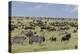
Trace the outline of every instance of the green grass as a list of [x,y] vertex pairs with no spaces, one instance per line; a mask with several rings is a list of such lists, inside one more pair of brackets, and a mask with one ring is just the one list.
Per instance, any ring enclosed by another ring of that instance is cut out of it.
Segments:
[[[71,33],[71,37],[70,41],[61,42],[61,36],[59,36],[59,33],[62,31],[48,31],[44,30],[46,41],[41,44],[37,43],[33,43],[31,46],[28,42],[30,40],[26,39],[23,45],[17,44],[12,44],[11,48],[12,46],[12,51],[13,53],[18,52],[27,52],[40,51],[48,51],[52,50],[50,51],[55,50],[61,50],[70,49],[74,49],[75,45],[79,44],[78,43],[78,34],[77,33],[73,33],[73,31],[75,28],[74,27],[70,27],[69,31],[68,29],[67,31]],[[11,36],[14,36],[18,35],[21,31],[27,31],[29,30],[25,30],[21,28],[17,29],[15,29],[15,30],[11,32]],[[33,21],[30,19],[24,19],[24,17],[22,22],[20,19],[20,23],[21,22],[25,25],[29,25],[29,22]],[[55,36],[57,39],[56,43],[54,40],[53,42],[48,39],[52,36]],[[42,32],[40,32],[40,28],[38,27],[37,26],[35,30],[31,30],[34,31],[35,31],[39,34],[42,34]],[[18,19],[12,18],[12,20],[10,21],[14,21],[14,24],[18,25],[17,20]],[[56,20],[50,20],[47,22],[56,22]],[[73,20],[72,21],[65,20],[65,21],[70,22],[77,22]],[[57,21],[62,22],[61,20],[57,20]],[[44,19],[43,21],[45,21]],[[46,19],[46,21],[47,21],[47,20]]]

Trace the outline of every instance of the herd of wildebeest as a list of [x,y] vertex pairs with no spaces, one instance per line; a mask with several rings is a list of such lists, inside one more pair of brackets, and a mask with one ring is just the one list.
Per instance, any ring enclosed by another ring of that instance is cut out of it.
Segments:
[[[23,46],[23,45],[26,39],[27,41],[28,39],[28,43],[31,45],[33,45],[35,43],[39,43],[40,44],[44,43],[47,39],[46,38],[47,36],[45,35],[49,33],[50,32],[54,34],[48,38],[48,41],[54,42],[58,41],[58,40],[54,33],[53,32],[57,31],[60,32],[55,34],[57,34],[62,37],[61,38],[59,41],[63,42],[67,41],[71,41],[70,40],[72,36],[72,33],[77,33],[78,31],[78,24],[77,19],[72,18],[74,19],[70,19],[66,18],[68,19],[64,18],[45,18],[41,17],[43,18],[40,18],[36,17],[38,18],[34,17],[36,18],[32,17],[34,18],[24,17],[26,18],[20,17],[12,17],[10,21],[10,26],[9,24],[10,28],[9,30],[11,33],[11,44],[13,45],[14,44],[18,44]],[[70,28],[75,28],[71,31],[73,32],[68,32],[68,30],[72,29]],[[17,32],[16,29],[21,30]],[[18,34],[14,35],[14,33],[15,32]],[[75,45],[75,48],[77,48],[77,45]]]

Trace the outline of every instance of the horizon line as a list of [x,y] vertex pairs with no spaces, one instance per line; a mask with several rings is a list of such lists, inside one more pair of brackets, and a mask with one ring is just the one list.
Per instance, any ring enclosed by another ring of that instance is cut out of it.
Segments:
[[8,16],[11,17],[45,17],[49,18],[47,17],[54,18],[79,18],[77,17],[60,17],[48,16]]

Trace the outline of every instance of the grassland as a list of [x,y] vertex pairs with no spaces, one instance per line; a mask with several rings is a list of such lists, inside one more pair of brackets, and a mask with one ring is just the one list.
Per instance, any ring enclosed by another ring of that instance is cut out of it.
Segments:
[[[56,27],[57,30],[55,31],[47,31],[45,30],[42,32],[39,31],[41,30],[37,25],[34,30],[31,31],[36,32],[38,33],[36,34],[40,34],[44,33],[46,41],[41,44],[37,43],[29,44],[29,39],[28,38],[25,40],[23,45],[17,44],[13,44],[11,45],[12,49],[11,49],[13,53],[18,52],[27,52],[40,51],[49,51],[58,50],[62,50],[75,49],[75,45],[79,44],[78,43],[78,32],[73,33],[75,32],[72,31],[76,28],[74,27],[72,27],[68,25],[70,29],[68,30],[64,30],[66,31],[70,33],[71,33],[71,37],[69,41],[63,41],[62,43],[61,38],[61,36],[59,35],[62,30],[58,30],[58,29],[58,27]],[[29,18],[30,19],[26,18],[22,17],[24,18],[16,17],[17,18],[13,17],[11,19],[11,24],[20,25],[18,22],[18,21],[27,26],[29,26],[29,22],[33,22],[31,21],[36,20],[39,19],[34,17],[32,18],[31,19]],[[44,22],[47,21],[48,23],[46,24],[49,24],[51,22],[61,22],[59,23],[64,22],[68,22],[77,23],[77,20],[71,19],[72,20],[66,19],[67,20],[53,19],[44,19],[43,17],[42,21]],[[11,37],[18,35],[21,31],[23,31],[28,32],[29,30],[30,29],[26,30],[21,27],[17,27],[19,28],[15,28],[15,29],[11,31]],[[51,41],[48,39],[52,36],[54,36],[58,39],[55,41]],[[12,23],[13,22],[15,23]]]

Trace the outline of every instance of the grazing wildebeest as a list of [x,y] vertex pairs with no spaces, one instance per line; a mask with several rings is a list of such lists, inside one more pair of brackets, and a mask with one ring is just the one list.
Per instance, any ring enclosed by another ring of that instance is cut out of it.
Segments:
[[12,45],[14,43],[20,44],[24,44],[23,43],[26,38],[27,37],[21,36],[13,36],[15,37],[11,37],[11,41]]
[[67,32],[64,34],[63,35],[63,36],[61,40],[61,41],[65,41],[70,39],[71,38],[71,34]]
[[65,41],[70,39],[67,37],[62,37],[62,40],[60,41]]
[[51,42],[52,41],[56,41],[56,37],[50,37]]
[[56,28],[54,27],[48,26],[47,30],[50,31],[56,31]]
[[41,43],[45,41],[45,37],[44,36],[40,36],[36,35],[38,36],[33,36],[29,37],[29,44],[33,44],[33,42],[36,42],[41,44]]

